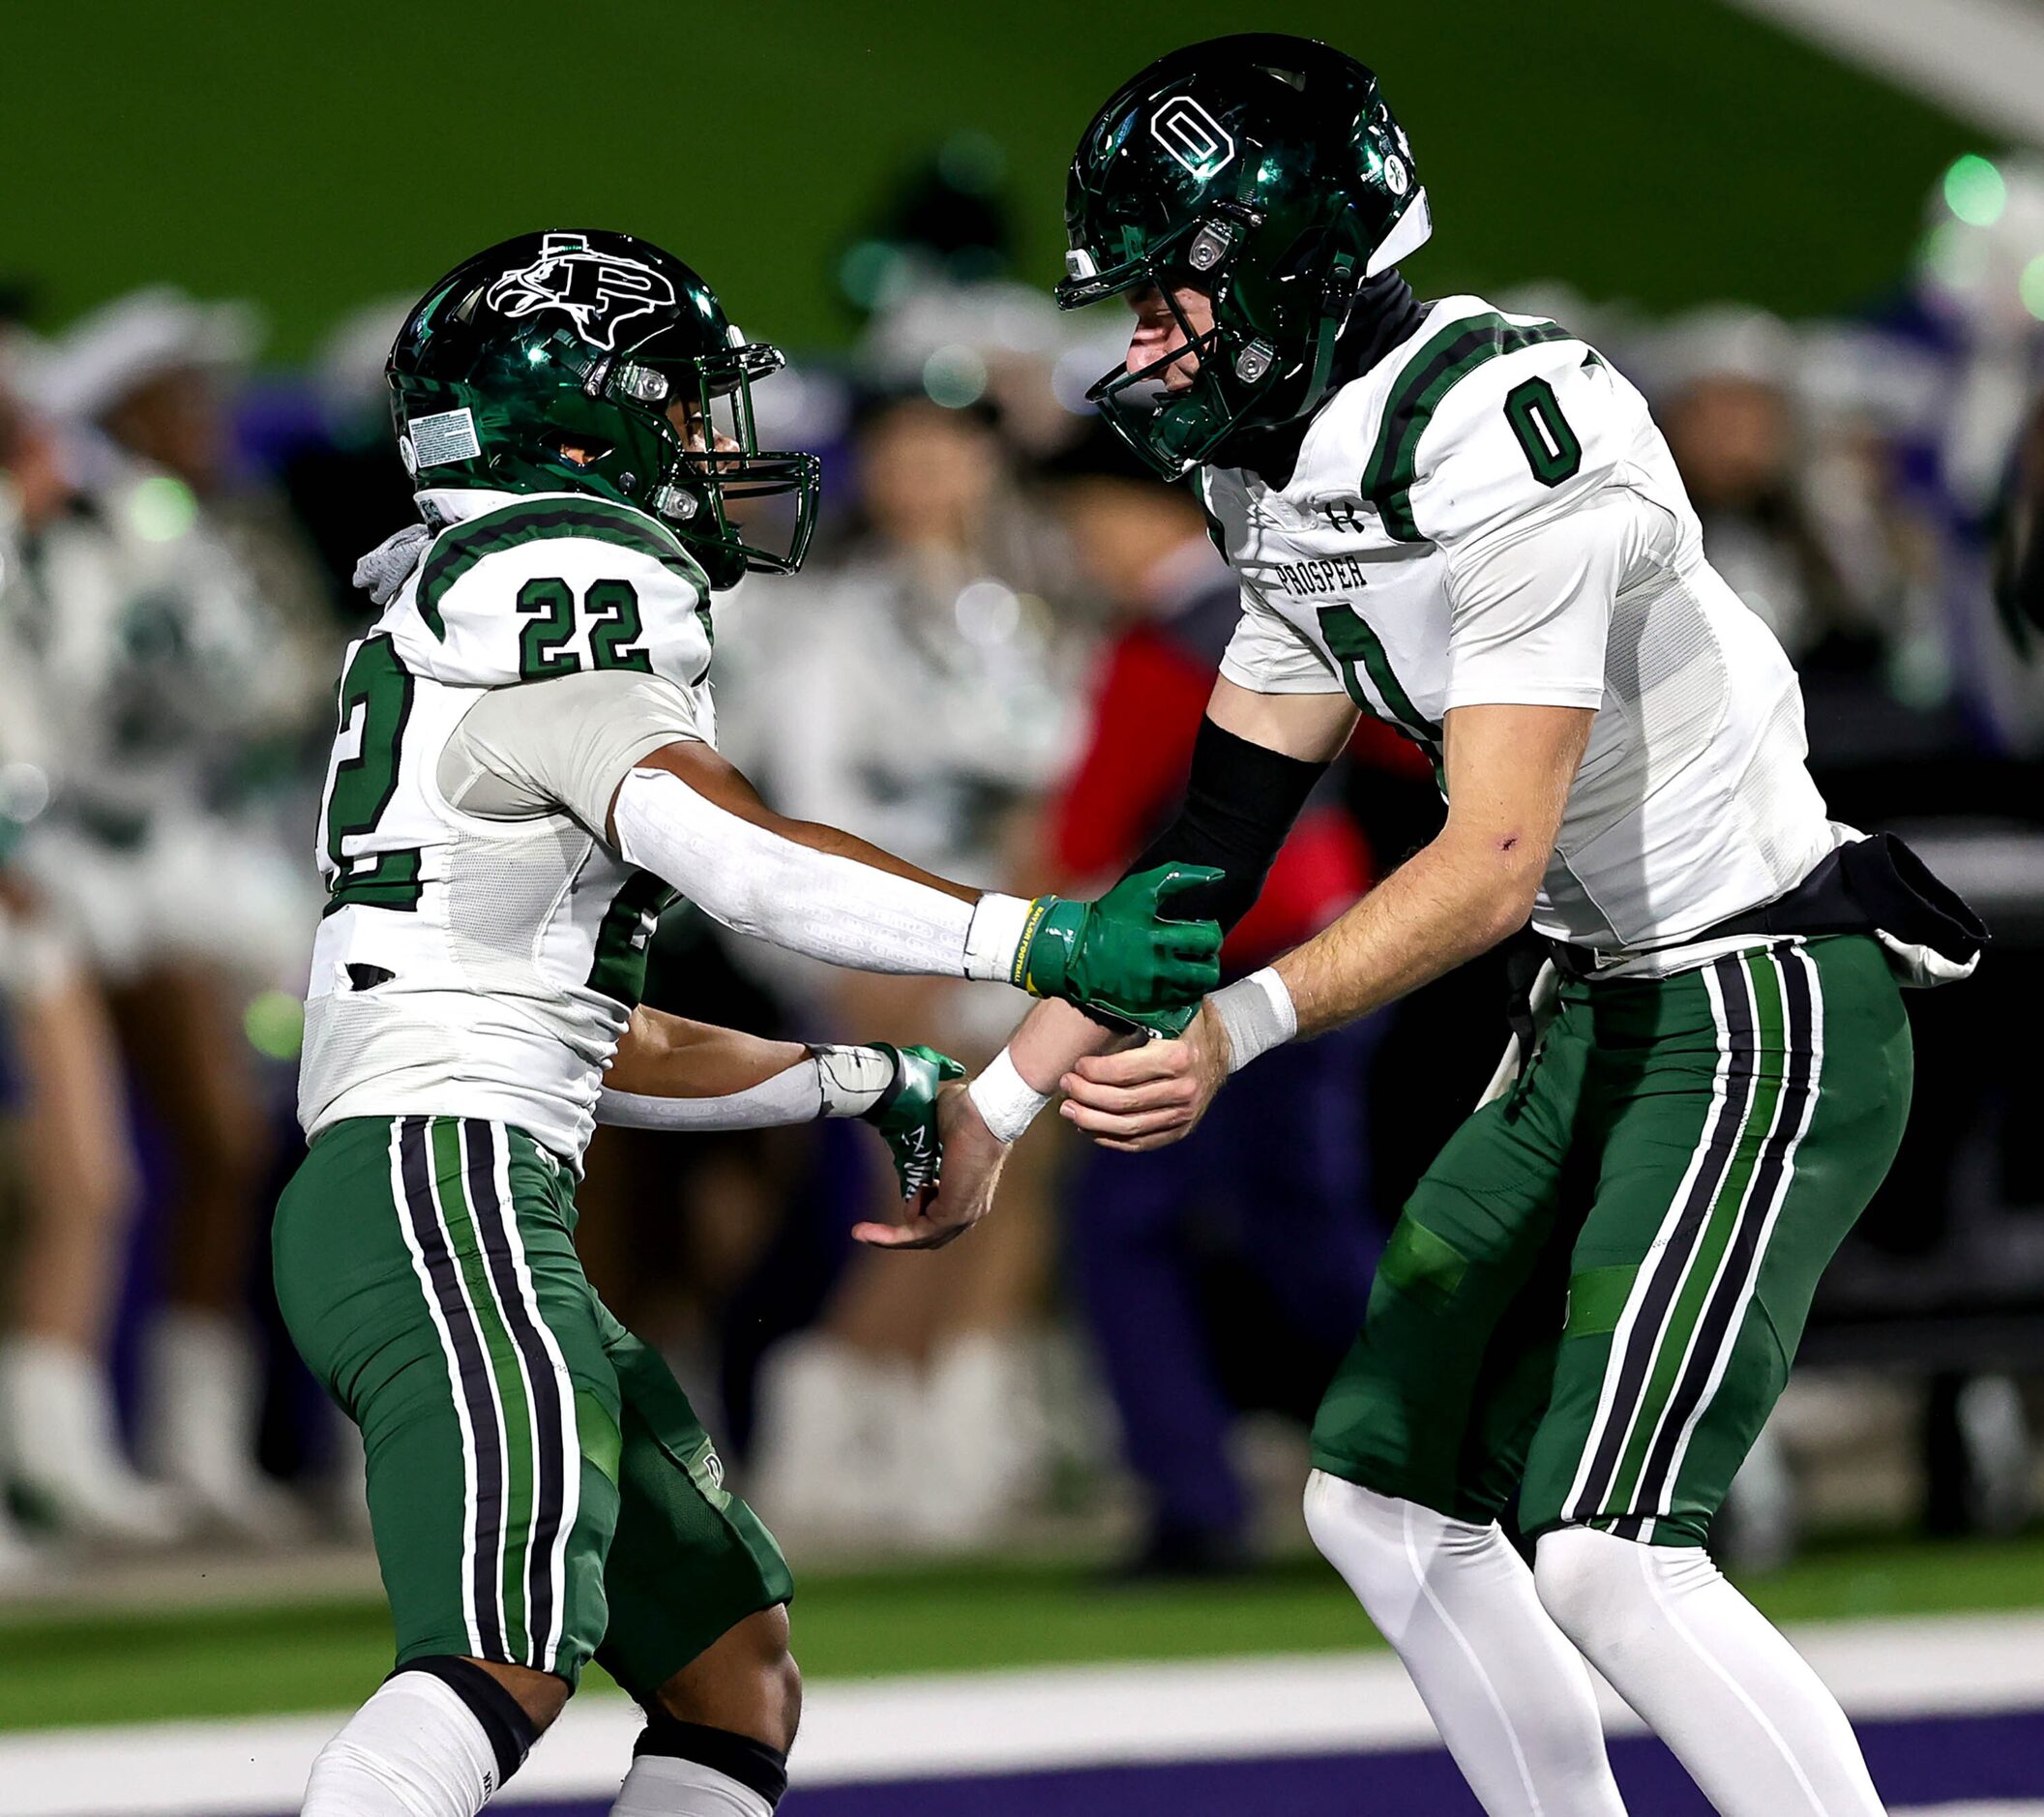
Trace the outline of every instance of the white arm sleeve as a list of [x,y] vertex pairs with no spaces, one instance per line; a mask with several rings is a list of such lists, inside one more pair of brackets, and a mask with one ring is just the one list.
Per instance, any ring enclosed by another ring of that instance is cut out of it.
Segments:
[[1496,535],[1474,537],[1453,552],[1448,577],[1451,618],[1445,708],[1491,703],[1599,708],[1603,700],[1606,646],[1614,600],[1632,559],[1640,502],[1632,492],[1611,490],[1555,511],[1518,518]]
[[818,1119],[864,1117],[896,1083],[899,1061],[892,1053],[873,1046],[820,1046],[807,1058],[757,1084],[736,1092],[711,1097],[689,1097],[633,1093],[604,1088],[595,1113],[598,1123],[634,1128],[697,1132],[781,1126]]
[[486,819],[522,819],[565,809],[602,837],[613,792],[626,772],[653,751],[678,741],[706,742],[697,702],[675,681],[614,669],[488,690],[467,712],[442,751],[436,774],[440,790],[452,806]]
[[603,1089],[598,1102],[595,1119],[601,1124],[642,1129],[696,1132],[772,1127],[814,1120],[825,1113],[818,1061],[813,1057],[749,1088],[718,1097],[671,1097]]
[[976,906],[852,859],[806,848],[719,808],[667,770],[632,769],[617,791],[612,817],[618,849],[628,862],[660,877],[725,926],[833,964],[868,970],[1011,980],[1031,906],[1021,898],[987,893]]

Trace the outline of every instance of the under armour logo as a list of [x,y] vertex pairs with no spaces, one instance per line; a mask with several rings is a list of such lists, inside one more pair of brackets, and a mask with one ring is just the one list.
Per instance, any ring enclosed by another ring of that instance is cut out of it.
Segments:
[[1205,182],[1228,164],[1236,153],[1235,141],[1222,124],[1199,102],[1185,95],[1167,100],[1151,117],[1150,133],[1170,157],[1198,180]]
[[606,350],[614,350],[617,332],[624,323],[676,301],[675,286],[667,275],[636,259],[592,250],[581,233],[545,234],[541,253],[528,267],[506,272],[491,285],[486,301],[514,319],[546,309],[559,310],[570,316],[580,338]]

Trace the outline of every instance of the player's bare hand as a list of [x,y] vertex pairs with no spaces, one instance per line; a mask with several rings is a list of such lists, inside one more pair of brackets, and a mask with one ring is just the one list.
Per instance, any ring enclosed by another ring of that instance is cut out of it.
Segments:
[[892,1249],[934,1249],[956,1240],[989,1212],[1009,1147],[992,1135],[962,1083],[943,1086],[937,1099],[937,1129],[943,1158],[937,1187],[924,1190],[904,1206],[904,1218],[899,1225],[866,1221],[854,1227],[853,1237],[869,1246]]
[[1177,1040],[1154,1040],[1122,1052],[1081,1058],[1061,1081],[1063,1117],[1108,1148],[1127,1152],[1158,1148],[1182,1139],[1196,1127],[1228,1077],[1229,1041],[1208,1004],[1202,1002],[1198,1015]]

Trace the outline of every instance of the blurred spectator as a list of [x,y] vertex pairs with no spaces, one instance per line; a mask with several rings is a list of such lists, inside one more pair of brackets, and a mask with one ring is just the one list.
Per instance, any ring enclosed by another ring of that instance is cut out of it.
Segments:
[[[1280,1063],[1230,1107],[1224,1098],[1186,1142],[1138,1157],[1087,1148],[1069,1192],[1067,1235],[1089,1333],[1118,1412],[1126,1459],[1147,1489],[1149,1525],[1131,1568],[1141,1574],[1234,1569],[1248,1561],[1248,1504],[1228,1445],[1247,1374],[1260,1402],[1307,1415],[1359,1325],[1381,1237],[1367,1193],[1367,1060],[1379,1028],[1377,1018],[1271,1054]],[[1116,609],[1120,623],[1099,665],[1081,759],[1051,818],[1057,888],[1092,889],[1118,875],[1175,811],[1219,659],[1238,620],[1238,586],[1210,545],[1196,494],[1159,482],[1097,421],[1087,437],[1051,469],[1055,498],[1084,570]],[[1229,976],[1249,972],[1318,932],[1360,896],[1371,879],[1371,855],[1330,772],[1309,801],[1250,914],[1232,931],[1223,956]]]
[[1996,523],[2029,402],[2044,386],[2044,157],[2021,152],[1994,159],[1970,154],[1954,161],[1932,189],[1925,230],[1906,290],[1865,327],[1837,337],[1845,377],[1833,381],[1885,435],[1892,486],[1886,508],[1912,529],[1916,591],[1900,680],[1909,698],[1926,705],[1954,700],[1976,747],[2031,756],[2044,748],[2044,670],[2006,661],[2006,643],[1996,620],[1991,575]]
[[2044,632],[2044,399],[2034,402],[2016,448],[1997,551],[1994,586],[2005,625],[2018,651],[2034,662]]
[[[292,1525],[288,1507],[252,1460],[261,1380],[244,1310],[258,1236],[258,1202],[273,1157],[271,1096],[251,1039],[284,1053],[291,1040],[267,999],[245,1034],[245,1009],[265,990],[280,1006],[300,995],[317,903],[302,853],[311,789],[291,809],[288,840],[265,818],[261,775],[293,758],[324,690],[329,662],[317,645],[306,600],[280,612],[262,588],[292,569],[293,537],[281,515],[229,487],[222,371],[252,348],[246,313],[148,290],[86,318],[50,351],[38,381],[44,407],[68,413],[59,493],[24,538],[20,583],[9,591],[10,616],[38,671],[54,752],[50,808],[21,841],[20,864],[107,992],[129,1069],[144,1095],[171,1162],[165,1297],[145,1343],[143,1448],[197,1518],[248,1535],[277,1534]],[[87,1148],[103,1157],[128,1151],[122,1093],[110,1080],[76,1110],[96,1123]]]
[[906,294],[924,285],[976,284],[1001,277],[1011,267],[1014,235],[1013,207],[1006,191],[1007,158],[1000,145],[983,132],[956,132],[896,181],[862,233],[840,256],[836,271],[838,294],[861,321],[896,309]]
[[[999,888],[1038,886],[1018,865],[1033,811],[1071,748],[1079,651],[1070,620],[1057,610],[1065,564],[1055,532],[1021,497],[991,413],[977,404],[949,409],[922,390],[883,395],[869,405],[855,434],[855,483],[863,520],[842,559],[740,599],[742,619],[726,641],[726,745],[783,811],[852,828],[919,864]],[[968,1241],[902,1268],[899,1258],[855,1255],[816,1332],[782,1345],[762,1378],[756,1482],[762,1506],[794,1526],[847,1519],[956,1545],[1023,1496],[1040,1470],[1043,1449],[1035,1354],[1049,1231],[1040,1141],[1020,1150],[997,1216]],[[982,985],[811,970],[787,975],[840,1031],[938,1045],[976,1064],[990,1057],[1015,1017],[1012,993]],[[874,1215],[891,1216],[885,1169],[864,1152]]]
[[1052,456],[1081,432],[1083,390],[1103,366],[1088,345],[1085,376],[1075,396],[1058,384],[1063,358],[1075,348],[1075,325],[1041,288],[1013,282],[918,283],[870,323],[859,347],[860,370],[883,389],[906,393],[918,391],[940,404],[958,409],[985,402],[994,411],[1003,437],[1024,461]]
[[1742,600],[1768,624],[1798,667],[1824,660],[1863,660],[1879,646],[1880,620],[1871,603],[1853,595],[1805,491],[1809,456],[1794,392],[1796,340],[1786,324],[1762,313],[1727,307],[1697,312],[1669,325],[1656,340],[1648,362],[1657,416],[1700,519],[1710,560]]
[[[104,993],[68,936],[67,922],[22,862],[49,809],[62,751],[48,710],[49,674],[33,659],[29,627],[52,550],[83,549],[95,536],[87,509],[64,475],[57,437],[21,400],[21,342],[0,350],[0,994],[20,1088],[20,1230],[0,1333],[0,1480],[68,1531],[98,1538],[149,1543],[173,1537],[180,1524],[169,1496],[136,1475],[121,1448],[106,1360],[135,1179],[121,1117],[122,1090],[112,1022]],[[18,1561],[18,1549],[0,1533],[0,1564]]]
[[[262,396],[259,420],[252,426],[244,416],[244,435],[278,475],[279,483],[319,564],[334,611],[353,631],[371,611],[369,595],[350,584],[355,560],[417,514],[412,477],[405,471],[393,444],[390,392],[384,371],[395,336],[413,300],[408,293],[367,305],[341,318],[315,348],[306,384],[273,386]],[[326,683],[333,662],[322,656],[317,674]]]

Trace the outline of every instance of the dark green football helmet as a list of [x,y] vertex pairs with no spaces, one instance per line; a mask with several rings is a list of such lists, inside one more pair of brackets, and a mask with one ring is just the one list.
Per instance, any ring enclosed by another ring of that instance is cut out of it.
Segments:
[[[1243,34],[1198,44],[1158,60],[1117,91],[1086,129],[1071,165],[1065,208],[1070,251],[1055,299],[1067,310],[1155,285],[1164,293],[1199,361],[1195,384],[1149,408],[1147,397],[1182,346],[1133,375],[1117,368],[1087,394],[1141,458],[1165,476],[1177,479],[1238,430],[1277,426],[1314,410],[1330,385],[1335,341],[1358,286],[1418,248],[1431,233],[1429,209],[1408,144],[1367,67],[1324,44],[1278,34]],[[1211,294],[1215,327],[1198,336],[1170,292],[1188,284]]]
[[[815,523],[821,467],[815,454],[757,449],[750,387],[785,363],[776,346],[743,340],[706,282],[682,262],[646,241],[623,233],[587,230],[528,234],[502,243],[463,262],[428,291],[400,329],[387,368],[400,453],[420,489],[443,486],[591,493],[648,512],[666,523],[698,560],[713,587],[729,587],[748,571],[792,573],[802,562]],[[777,526],[772,547],[753,539]]]

